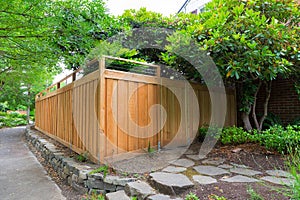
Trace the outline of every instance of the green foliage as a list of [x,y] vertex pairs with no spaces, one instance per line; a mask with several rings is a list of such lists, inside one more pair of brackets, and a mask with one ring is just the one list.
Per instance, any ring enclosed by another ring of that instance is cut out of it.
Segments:
[[86,162],[87,161],[89,156],[88,153],[89,152],[86,152],[82,153],[76,156],[76,159],[80,162]]
[[259,140],[260,144],[264,146],[268,149],[275,150],[281,153],[287,153],[289,148],[296,150],[300,148],[300,126],[290,126],[290,125],[285,128],[281,126],[276,126],[272,127],[269,129],[264,131],[260,134],[259,135]]
[[151,144],[149,140],[148,145],[147,152],[150,153],[150,154],[155,152],[155,148],[154,150],[151,146]]
[[3,112],[0,112],[0,128],[7,127],[12,127],[24,125],[27,125],[26,117],[27,117],[26,115],[22,115],[16,112],[7,113]]
[[84,200],[105,200],[105,196],[102,194],[97,194],[97,192],[96,191],[92,191],[91,195],[87,195],[83,198],[81,199]]
[[0,111],[2,112],[6,112],[9,108],[8,102],[6,101],[4,102],[0,102]]
[[223,197],[218,196],[213,194],[214,195],[210,195],[209,198],[212,200],[228,200],[226,198],[222,196]]
[[295,150],[293,149],[289,149],[290,156],[289,157],[288,162],[287,164],[290,171],[291,176],[293,184],[289,187],[289,189],[288,196],[293,200],[300,199],[300,148],[299,148]]
[[300,126],[295,126],[297,125],[292,126],[290,125],[284,128],[283,126],[276,125],[266,130],[262,131],[253,130],[252,132],[245,131],[241,128],[236,127],[232,127],[224,128],[220,137],[220,142],[226,145],[237,144],[241,144],[245,143],[252,142],[258,143],[263,146],[270,150],[275,150],[283,154],[288,152],[288,148],[292,148],[292,149],[296,150],[300,148]]
[[253,136],[253,135],[246,131],[244,131],[244,129],[240,127],[237,127],[233,126],[235,127],[231,127],[225,128],[223,129],[220,138],[221,143],[226,145],[231,144],[241,144],[245,143],[252,142],[255,140]]
[[191,192],[190,193],[186,195],[185,200],[199,200],[199,199],[196,194],[195,194]]
[[295,125],[300,126],[300,116],[296,118],[292,121],[291,125]]
[[253,190],[254,189],[250,187],[247,189],[247,193],[250,195],[250,199],[247,200],[264,200],[264,198],[259,194]]
[[273,126],[278,125],[283,125],[282,121],[281,121],[280,117],[274,114],[269,112],[265,120],[263,125],[264,129],[267,129]]
[[215,138],[219,138],[221,135],[222,129],[217,127],[211,126],[213,127],[209,127],[209,125],[205,125],[207,124],[203,125],[203,126],[199,128],[198,132],[198,136],[197,136],[199,141],[202,142],[203,142],[206,136],[212,137]]
[[105,178],[108,172],[108,168],[109,169],[107,165],[102,165],[104,166],[101,166],[98,168],[94,170],[93,170],[88,174],[102,173],[103,173],[103,174]]
[[289,155],[286,162],[286,167],[289,169],[290,177],[289,177],[292,184],[288,185],[287,187],[281,188],[276,188],[276,191],[282,194],[292,200],[296,200],[300,199],[300,150],[299,148],[297,149],[288,148],[288,151]]

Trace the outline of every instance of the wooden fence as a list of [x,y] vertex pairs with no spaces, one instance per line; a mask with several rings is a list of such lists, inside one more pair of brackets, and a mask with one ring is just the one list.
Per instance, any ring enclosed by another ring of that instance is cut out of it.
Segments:
[[[99,66],[99,69],[76,81],[76,76],[81,70],[76,71],[58,83],[51,86],[36,96],[36,128],[47,135],[55,139],[78,153],[89,152],[92,160],[103,162],[104,158],[148,148],[149,143],[153,147],[160,147],[164,148],[189,145],[195,136],[200,125],[211,123],[213,113],[211,97],[213,92],[222,101],[221,95],[218,96],[218,89],[209,92],[206,86],[191,84],[186,81],[176,80],[160,77],[160,67],[155,65],[125,60],[132,63],[154,68],[155,72],[151,75],[120,71],[106,68],[106,60],[126,61],[122,58],[104,57],[101,61],[95,60],[89,63],[88,66]],[[234,89],[226,89],[227,109],[226,113],[225,126],[236,125],[236,102]],[[72,83],[62,87],[62,82],[68,79],[72,79]]]

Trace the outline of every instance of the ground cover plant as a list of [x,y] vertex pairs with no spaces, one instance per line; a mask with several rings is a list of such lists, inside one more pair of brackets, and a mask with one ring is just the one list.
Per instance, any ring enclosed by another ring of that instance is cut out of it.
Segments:
[[27,123],[26,118],[27,120],[27,115],[23,115],[16,112],[7,113],[5,112],[0,112],[0,128],[7,127],[13,127],[17,126],[26,125]]

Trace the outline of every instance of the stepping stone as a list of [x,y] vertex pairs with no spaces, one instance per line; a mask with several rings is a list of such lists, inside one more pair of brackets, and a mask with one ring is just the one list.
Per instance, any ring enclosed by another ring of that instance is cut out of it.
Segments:
[[161,172],[150,173],[151,181],[152,185],[161,192],[165,194],[172,195],[177,195],[185,191],[187,191],[185,190],[194,186],[194,185],[185,175],[181,174],[176,174]]
[[203,158],[199,157],[199,155],[187,155],[185,156],[193,160],[198,161],[202,159]]
[[225,161],[225,159],[221,158],[208,158],[210,159],[203,160],[202,163],[205,164],[212,165],[216,165],[216,166],[224,163]]
[[293,183],[294,182],[290,179],[286,178],[280,178],[272,176],[267,176],[263,177],[260,179],[268,182],[280,185],[292,185]]
[[136,196],[138,200],[146,199],[148,196],[156,194],[155,193],[155,191],[148,183],[140,181],[137,181],[133,182],[127,183],[125,187],[125,191],[128,196]]
[[216,167],[214,166],[200,165],[193,168],[198,172],[198,173],[206,175],[213,176],[226,174],[230,173],[228,171],[221,168]]
[[184,153],[185,155],[190,154],[195,154],[196,152],[190,149],[189,149]]
[[266,173],[271,176],[279,177],[283,177],[287,178],[291,177],[291,174],[285,171],[281,170],[267,170]]
[[230,172],[239,174],[249,176],[253,176],[257,175],[262,174],[261,172],[253,170],[242,168],[232,168],[231,170],[230,168]]
[[174,173],[178,173],[186,171],[186,168],[182,167],[179,167],[169,166],[165,168],[161,171],[165,172]]
[[217,180],[213,178],[208,176],[194,175],[193,178],[194,181],[197,182],[202,185],[206,185],[210,184],[217,183]]
[[259,180],[252,178],[240,175],[236,175],[238,176],[234,176],[229,178],[225,178],[219,179],[222,181],[233,183],[245,183],[258,182]]
[[158,195],[154,195],[147,198],[147,200],[183,200],[180,198],[172,199],[169,195],[157,194]]
[[217,167],[225,169],[230,169],[234,167],[231,165],[225,164],[221,164],[223,165],[220,165]]
[[245,165],[242,165],[234,163],[229,163],[235,167],[240,168],[251,168]]
[[185,167],[187,168],[195,165],[196,164],[192,161],[188,159],[180,159],[176,160],[169,163],[177,166]]
[[108,193],[105,195],[107,200],[117,200],[115,199],[120,200],[130,200],[130,199],[126,194],[124,190],[121,190],[116,192],[110,193]]

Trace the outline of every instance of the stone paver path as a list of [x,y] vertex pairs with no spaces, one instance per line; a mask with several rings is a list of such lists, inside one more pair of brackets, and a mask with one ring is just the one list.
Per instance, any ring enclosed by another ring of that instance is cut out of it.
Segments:
[[193,178],[194,181],[200,183],[198,184],[205,185],[210,184],[217,183],[217,180],[214,178],[207,176],[198,175],[194,175]]
[[[236,183],[245,183],[266,182],[280,185],[282,184],[287,185],[291,184],[290,173],[280,170],[273,170],[259,171],[251,169],[251,167],[234,163],[226,163],[226,160],[222,158],[206,158],[200,159],[198,154],[186,154],[187,159],[184,158],[171,162],[169,166],[161,170],[163,172],[156,172],[150,174],[152,186],[160,192],[165,194],[172,195],[178,194],[188,188],[198,184],[203,185],[215,184],[219,182]],[[152,196],[148,199],[171,199],[166,195],[159,194]],[[194,175],[189,178],[183,174],[190,170],[195,170],[198,175]]]
[[292,183],[291,179],[279,177],[270,176],[267,176],[263,177],[260,179],[274,184],[285,185],[291,185]]
[[192,160],[186,159],[178,159],[178,160],[170,162],[170,164],[172,164],[178,166],[185,167],[187,168],[193,166],[195,164]]
[[8,129],[1,129],[0,132],[0,200],[49,200],[62,200],[66,198],[61,194],[61,191],[57,185],[47,176],[45,171],[41,165],[25,144],[23,137],[24,132],[26,128],[12,128]]
[[258,182],[259,180],[252,178],[240,175],[236,175],[236,176],[226,178],[222,178],[221,181],[223,181],[233,183],[247,183],[254,182]]
[[253,176],[257,175],[262,174],[261,172],[245,168],[232,168],[231,167],[230,172],[243,175],[249,176]]
[[198,165],[200,166],[195,166],[194,168],[198,173],[211,176],[221,175],[225,174],[229,174],[229,172],[227,170],[213,166],[205,165]]
[[179,167],[169,166],[165,168],[161,171],[165,172],[174,173],[178,173],[183,172],[187,170],[187,168],[183,167]]
[[177,174],[161,172],[154,172],[156,173],[151,173],[150,176],[152,181],[152,185],[153,185],[160,190],[158,191],[165,193],[165,194],[174,195],[179,194],[189,188],[193,187],[194,185],[188,178],[188,177],[182,174]]

